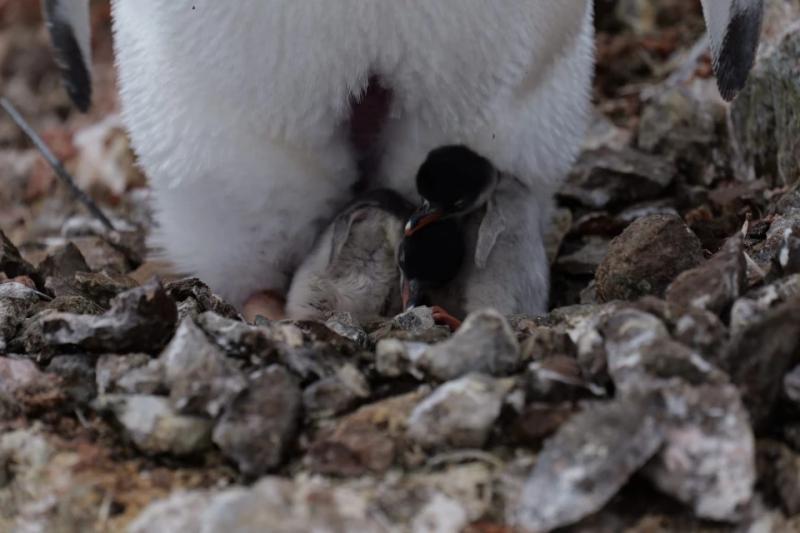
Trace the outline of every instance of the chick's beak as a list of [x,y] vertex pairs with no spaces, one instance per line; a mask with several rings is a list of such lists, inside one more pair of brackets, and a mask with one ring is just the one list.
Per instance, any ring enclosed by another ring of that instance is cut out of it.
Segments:
[[423,292],[416,281],[403,278],[402,283],[402,305],[404,311],[423,305],[424,296]]
[[439,208],[433,207],[427,202],[410,217],[405,227],[405,236],[411,236],[417,231],[439,220],[443,217],[443,211]]

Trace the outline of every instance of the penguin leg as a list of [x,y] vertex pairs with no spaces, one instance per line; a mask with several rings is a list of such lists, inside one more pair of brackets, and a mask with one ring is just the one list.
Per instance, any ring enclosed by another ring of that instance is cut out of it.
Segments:
[[328,145],[305,149],[274,143],[257,144],[243,135],[225,137],[198,138],[195,143],[208,143],[203,146],[184,144],[176,146],[175,150],[187,150],[185,154],[171,153],[173,160],[191,161],[194,153],[212,154],[202,158],[202,164],[173,175],[164,167],[148,168],[153,184],[157,230],[151,241],[180,271],[197,275],[215,291],[240,308],[255,292],[270,291],[279,298],[285,295],[294,271],[310,250],[317,235],[339,209],[350,200],[351,186],[356,176],[352,155],[343,138]]

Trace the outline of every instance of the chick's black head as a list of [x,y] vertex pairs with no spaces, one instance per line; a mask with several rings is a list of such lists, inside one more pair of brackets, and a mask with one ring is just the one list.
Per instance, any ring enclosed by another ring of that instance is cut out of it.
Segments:
[[433,288],[442,286],[457,276],[466,255],[463,234],[457,222],[450,220],[442,220],[420,229],[402,240],[398,255],[398,262],[406,280],[412,280],[425,287]]
[[496,172],[492,163],[464,145],[449,145],[432,150],[418,171],[416,182],[418,193],[433,206],[449,213],[466,211],[477,206],[480,200],[493,185],[496,178]]

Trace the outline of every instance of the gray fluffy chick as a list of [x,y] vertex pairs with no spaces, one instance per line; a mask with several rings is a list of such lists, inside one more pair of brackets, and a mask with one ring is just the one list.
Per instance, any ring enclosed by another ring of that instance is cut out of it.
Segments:
[[413,210],[413,206],[396,193],[386,190],[377,190],[367,193],[339,213],[318,239],[312,251],[296,272],[287,295],[286,313],[289,318],[299,320],[323,320],[335,312],[347,312],[360,322],[383,316],[392,316],[401,311],[400,276],[397,264],[397,250],[403,235],[404,224]]

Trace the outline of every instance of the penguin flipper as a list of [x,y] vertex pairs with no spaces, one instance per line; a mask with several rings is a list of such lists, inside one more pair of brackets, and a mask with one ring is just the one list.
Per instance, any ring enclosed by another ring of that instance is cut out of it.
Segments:
[[720,93],[725,100],[731,101],[745,85],[756,56],[760,37],[763,14],[763,0],[701,0],[709,33],[714,70]]
[[61,71],[66,89],[72,101],[79,110],[86,112],[91,105],[92,93],[91,66],[91,38],[89,0],[42,0],[43,13],[55,52],[56,63]]
[[492,250],[501,234],[505,231],[506,227],[505,220],[493,197],[486,203],[486,211],[482,220],[478,232],[478,236],[475,251],[475,263],[478,269],[484,269]]

